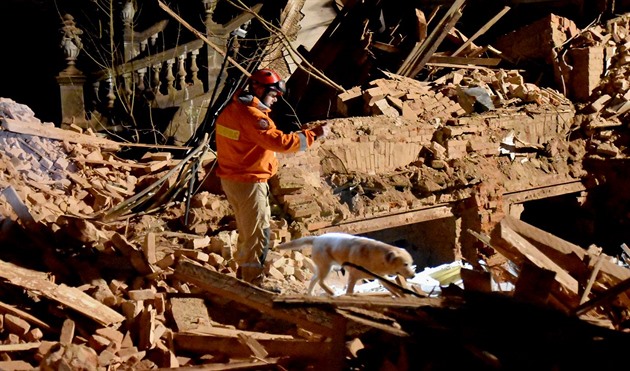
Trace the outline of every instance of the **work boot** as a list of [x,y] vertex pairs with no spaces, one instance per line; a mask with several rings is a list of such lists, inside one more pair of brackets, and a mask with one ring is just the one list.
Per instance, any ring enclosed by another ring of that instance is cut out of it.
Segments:
[[240,265],[237,271],[237,277],[249,283],[256,284],[253,282],[261,278],[263,274],[263,269],[261,265],[255,264],[244,264]]

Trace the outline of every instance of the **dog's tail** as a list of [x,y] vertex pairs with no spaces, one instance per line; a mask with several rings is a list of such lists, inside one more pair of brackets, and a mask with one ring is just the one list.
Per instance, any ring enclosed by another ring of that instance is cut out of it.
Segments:
[[309,236],[303,237],[284,243],[280,244],[275,248],[282,250],[297,250],[312,246],[313,243],[316,236]]

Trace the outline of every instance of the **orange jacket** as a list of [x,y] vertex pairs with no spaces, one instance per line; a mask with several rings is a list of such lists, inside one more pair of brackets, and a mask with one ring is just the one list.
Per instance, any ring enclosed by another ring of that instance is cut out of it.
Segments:
[[232,100],[223,110],[216,119],[216,143],[218,164],[217,173],[219,177],[235,181],[248,182],[265,182],[277,172],[278,162],[275,156],[275,152],[294,152],[303,151],[312,145],[317,136],[310,130],[305,130],[298,132],[287,134],[278,129],[268,115],[271,109],[265,105],[257,98],[251,95],[236,95]]

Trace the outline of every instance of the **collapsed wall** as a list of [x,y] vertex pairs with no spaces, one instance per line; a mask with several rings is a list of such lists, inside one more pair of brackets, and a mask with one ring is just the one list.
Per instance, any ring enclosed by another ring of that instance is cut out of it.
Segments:
[[[568,100],[556,92],[524,83],[514,71],[496,73],[487,71],[474,75],[462,71],[442,80],[440,84],[426,84],[399,76],[375,80],[367,89],[356,88],[340,95],[341,112],[363,111],[374,116],[357,116],[328,120],[332,133],[314,151],[293,155],[278,155],[283,166],[272,182],[272,191],[291,220],[295,221],[293,233],[297,235],[338,231],[366,234],[408,226],[405,239],[394,233],[390,241],[408,245],[415,253],[420,266],[429,266],[463,258],[476,261],[477,252],[465,230],[469,228],[490,231],[506,212],[518,213],[520,209],[512,206],[533,199],[584,190],[581,178],[586,175],[581,166],[582,150],[579,143],[570,143],[566,139],[573,127],[575,110]],[[466,95],[470,86],[484,86],[488,99],[493,91],[502,92],[492,105],[498,106],[491,111],[475,112],[477,102],[467,95],[467,103],[457,98]],[[438,221],[443,227],[433,228],[434,234],[417,232],[419,223]],[[464,76],[469,86],[463,85]]]

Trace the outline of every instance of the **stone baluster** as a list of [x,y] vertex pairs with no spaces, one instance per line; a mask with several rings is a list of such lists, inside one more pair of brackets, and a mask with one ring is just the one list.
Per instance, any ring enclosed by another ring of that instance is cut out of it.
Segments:
[[147,70],[147,68],[142,68],[136,71],[138,80],[137,85],[137,89],[140,91],[144,91],[145,89],[145,83],[144,81]]
[[100,97],[100,93],[101,81],[97,80],[92,83],[92,89],[93,95],[92,103],[95,108],[100,101],[101,101]]
[[134,91],[133,88],[134,80],[133,82],[132,76],[133,76],[131,72],[127,72],[129,73],[125,73],[121,76],[123,77],[124,90],[126,97],[131,97]]
[[199,49],[196,49],[191,52],[191,64],[190,68],[191,72],[191,79],[192,85],[198,85],[202,84],[198,77],[199,68],[197,64],[197,57],[199,53]]
[[185,53],[177,57],[178,61],[178,70],[177,74],[179,82],[179,89],[182,90],[186,88],[186,81],[187,72],[185,68],[185,65],[186,53]]
[[140,52],[142,53],[146,51],[148,46],[148,40],[141,40],[140,43]]
[[77,27],[72,15],[68,14],[63,16],[61,29],[62,37],[60,45],[63,51],[67,65],[65,69],[59,73],[56,79],[60,89],[61,117],[61,124],[72,124],[83,125],[87,122],[84,98],[84,85],[86,80],[84,75],[76,66],[76,62],[82,47],[82,42],[80,36],[84,33],[81,29]]
[[167,69],[165,79],[166,77],[167,85],[167,95],[171,96],[175,94],[176,89],[175,84],[175,77],[173,72],[173,68],[175,61],[174,57],[173,59],[166,60]]
[[112,76],[111,75],[106,79],[107,83],[107,91],[108,91],[106,96],[107,98],[107,108],[109,109],[113,109],[116,97],[115,93],[114,92],[114,80]]
[[161,79],[160,77],[161,73],[162,65],[163,64],[159,63],[158,64],[152,65],[152,73],[153,71],[152,80],[152,88],[156,96],[161,94],[160,87],[161,89]]
[[150,36],[150,42],[151,46],[155,46],[157,40],[159,36],[159,32],[157,33],[156,33]]

